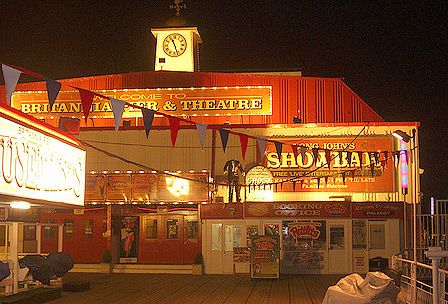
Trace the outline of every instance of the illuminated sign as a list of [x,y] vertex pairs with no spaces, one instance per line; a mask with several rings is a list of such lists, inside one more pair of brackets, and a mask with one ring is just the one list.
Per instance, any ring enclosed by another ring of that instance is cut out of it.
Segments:
[[[171,115],[182,116],[204,116],[227,115],[271,115],[272,108],[271,87],[263,86],[252,87],[228,87],[194,88],[148,89],[106,90],[94,91],[104,96],[116,98],[131,104]],[[48,96],[46,91],[35,91],[33,92],[14,92],[12,102],[13,107],[33,116],[47,118],[51,117],[64,116],[83,117],[83,111],[79,91],[60,91],[51,111],[48,102]],[[112,107],[107,99],[95,95],[90,111],[90,117],[113,117]],[[141,109],[126,105],[123,114],[123,118],[134,117],[141,117]]]
[[63,142],[55,138],[4,118],[0,116],[0,155],[1,159],[0,174],[0,193],[11,196],[80,206],[84,206],[85,168],[85,151]]
[[308,202],[280,202],[276,203],[270,202],[246,202],[244,205],[244,218],[260,217],[281,218],[350,218],[350,208],[348,202],[330,202],[310,201]]
[[273,178],[271,172],[266,168],[262,166],[255,166],[248,171],[245,177],[246,183],[248,187],[249,191],[246,192],[246,201],[273,201]]
[[[389,159],[384,167],[380,160],[384,159],[383,151],[393,151],[393,138],[359,138],[352,142],[352,138],[332,138],[330,139],[309,139],[291,142],[289,143],[308,147],[302,158],[300,147],[296,156],[289,145],[285,145],[280,158],[273,144],[267,143],[266,147],[267,153],[265,160],[266,166],[273,175],[274,183],[282,184],[277,191],[289,192],[394,192],[394,173],[393,158]],[[328,155],[330,159],[328,165],[327,160]],[[314,148],[317,153],[312,153]]]

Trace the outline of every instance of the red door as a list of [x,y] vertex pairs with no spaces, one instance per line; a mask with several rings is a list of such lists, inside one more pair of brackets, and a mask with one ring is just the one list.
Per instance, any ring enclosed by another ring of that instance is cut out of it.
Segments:
[[200,228],[198,225],[198,220],[196,215],[189,216],[183,215],[168,214],[166,215],[154,215],[142,216],[140,223],[139,250],[138,263],[161,264],[191,264],[197,253],[201,253]]

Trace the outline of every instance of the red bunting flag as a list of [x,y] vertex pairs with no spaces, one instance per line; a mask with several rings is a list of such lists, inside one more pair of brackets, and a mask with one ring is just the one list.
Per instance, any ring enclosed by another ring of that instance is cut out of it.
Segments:
[[240,140],[241,145],[242,153],[243,160],[245,160],[245,154],[247,149],[248,141],[248,136],[247,136],[243,134],[239,134]]
[[354,170],[351,170],[351,176],[353,180],[355,176],[355,173],[356,169],[352,169]]
[[91,92],[83,89],[77,88],[79,92],[83,109],[84,117],[85,117],[85,121],[87,124],[88,115],[89,117],[90,110],[92,103],[93,103],[94,93]]
[[174,148],[179,128],[180,120],[174,117],[170,116],[169,115],[169,120],[171,132],[171,137],[172,145]]
[[298,150],[298,148],[296,144],[294,144],[290,147],[292,147],[292,151],[293,151],[294,158],[297,158]]

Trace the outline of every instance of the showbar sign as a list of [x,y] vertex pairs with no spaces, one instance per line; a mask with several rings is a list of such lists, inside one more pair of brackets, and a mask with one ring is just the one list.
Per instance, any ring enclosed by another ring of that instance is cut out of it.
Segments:
[[[394,161],[389,153],[387,162],[381,162],[385,157],[383,151],[393,151],[393,138],[361,137],[353,141],[353,138],[348,138],[308,139],[290,143],[308,148],[303,155],[299,150],[296,156],[291,149],[285,148],[279,158],[274,145],[268,142],[266,146],[266,166],[271,172],[275,183],[281,184],[276,189],[280,192],[393,192],[395,188],[394,183]],[[313,154],[313,149],[318,152]],[[294,182],[288,181],[295,178]],[[374,158],[375,152],[378,158]],[[302,175],[305,179],[299,179]],[[330,159],[327,164],[328,155]]]
[[[139,89],[93,91],[104,96],[119,99],[128,103],[171,115],[182,116],[204,116],[227,115],[270,115],[272,111],[272,105],[271,86],[252,86],[250,87],[223,87],[187,88]],[[47,118],[61,116],[83,117],[83,112],[79,91],[60,91],[51,111],[49,105],[47,91],[34,91],[32,92],[14,92],[12,100],[13,107],[33,116]],[[113,117],[112,107],[108,99],[95,96],[89,114],[94,117]],[[124,118],[141,116],[141,110],[126,104],[123,115]]]
[[85,151],[38,130],[27,126],[25,122],[21,125],[1,115],[0,120],[0,155],[1,159],[0,166],[0,194],[21,198],[46,201],[54,203],[82,206],[84,205],[85,173]]

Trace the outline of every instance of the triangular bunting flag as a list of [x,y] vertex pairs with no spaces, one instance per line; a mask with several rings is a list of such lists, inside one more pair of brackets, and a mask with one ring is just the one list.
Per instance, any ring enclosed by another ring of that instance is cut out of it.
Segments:
[[384,155],[384,159],[386,163],[387,163],[389,156],[388,157],[389,152],[388,151],[384,151],[383,153]]
[[379,152],[374,152],[374,157],[376,166],[379,162],[379,155],[380,157]]
[[294,145],[291,145],[292,151],[295,159],[297,159],[298,149],[298,148],[296,144],[292,144]]
[[293,186],[293,192],[295,192],[296,186],[296,181],[294,181],[292,182]]
[[6,97],[8,105],[11,105],[11,98],[17,84],[20,76],[22,72],[20,70],[16,69],[4,64],[2,64],[2,69],[6,92]]
[[317,186],[319,190],[320,187],[320,178],[317,178]]
[[302,162],[305,163],[306,153],[307,149],[306,146],[300,146],[300,151],[302,159]]
[[245,160],[245,155],[247,148],[248,140],[248,136],[247,136],[243,134],[239,134],[240,140],[241,145],[242,153],[243,160]]
[[112,109],[114,117],[115,126],[115,130],[117,133],[121,122],[125,104],[126,104],[125,101],[120,100],[115,98],[109,97],[110,102]]
[[328,183],[328,176],[326,176],[324,177],[325,185],[329,184]]
[[370,164],[371,174],[372,179],[374,176],[374,169],[375,165],[372,163]]
[[281,161],[282,147],[282,143],[277,141],[274,141],[275,146],[279,161],[280,159]]
[[89,115],[91,106],[93,101],[94,95],[92,92],[82,89],[78,88],[79,93],[80,95],[81,101],[86,124]]
[[200,142],[201,148],[203,151],[205,140],[207,127],[208,127],[207,125],[199,123],[196,123],[196,127],[198,135]]
[[229,135],[229,133],[230,131],[223,129],[219,128],[220,135],[223,149],[224,153],[225,153],[226,148]]
[[384,171],[387,165],[387,162],[385,158],[384,160],[382,160],[380,161],[381,165],[381,170],[383,170]]
[[61,88],[62,84],[58,82],[51,79],[45,78],[46,85],[47,89],[47,93],[50,107],[50,111],[51,110],[56,99],[58,95]]
[[152,110],[146,108],[142,108],[142,113],[144,126],[147,139],[151,128],[155,112]]
[[330,169],[331,161],[331,157],[330,150],[326,149],[325,150],[326,161],[328,165],[329,170]]
[[299,181],[299,188],[302,189],[303,185],[303,181],[301,178]]
[[341,175],[342,175],[343,184],[345,185],[346,177],[346,173],[344,170]]
[[353,180],[355,177],[355,173],[356,169],[352,169],[354,170],[351,170],[351,176]]
[[342,161],[343,156],[342,152],[344,151],[338,151],[339,163],[342,164]]
[[314,162],[317,163],[319,151],[318,152],[318,148],[312,148],[312,153],[314,158]]
[[169,121],[171,132],[171,137],[172,145],[174,148],[179,128],[180,120],[172,116],[169,116]]
[[265,152],[266,140],[263,138],[261,138],[257,137],[257,142],[259,150],[259,153],[261,161],[263,161],[264,156]]
[[278,185],[276,182],[274,185],[274,191],[277,192]]

